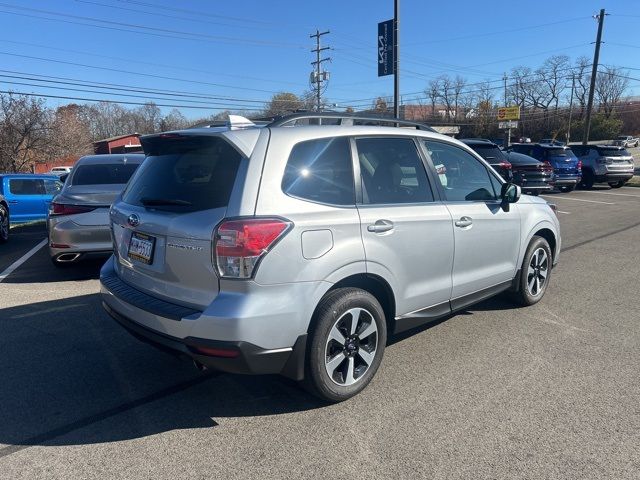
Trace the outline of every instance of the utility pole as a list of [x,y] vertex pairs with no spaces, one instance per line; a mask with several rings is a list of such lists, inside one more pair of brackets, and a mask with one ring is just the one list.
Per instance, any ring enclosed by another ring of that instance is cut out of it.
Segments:
[[571,93],[570,97],[569,116],[568,127],[567,131],[566,140],[567,145],[569,145],[570,139],[571,128],[572,116],[572,110],[574,94],[575,84],[575,75],[573,72],[570,77],[572,81]]
[[394,40],[393,44],[394,52],[394,117],[399,119],[399,88],[400,90],[399,81],[399,30],[399,0],[394,0]]
[[595,44],[594,60],[593,63],[587,107],[585,126],[583,136],[582,144],[585,145],[588,143],[590,128],[592,110],[595,85],[597,74],[601,41],[605,13],[605,9],[601,9],[599,15],[594,17],[598,20],[598,27],[597,36]]
[[317,29],[315,34],[311,34],[310,38],[316,38],[316,48],[311,50],[311,51],[316,53],[316,61],[310,63],[315,69],[311,74],[311,83],[315,84],[316,96],[316,107],[317,111],[321,111],[321,87],[323,82],[329,79],[329,72],[323,71],[322,68],[322,63],[326,61],[331,61],[330,57],[320,59],[321,52],[330,49],[330,47],[321,47],[320,41],[322,36],[330,33],[329,30],[321,32]]

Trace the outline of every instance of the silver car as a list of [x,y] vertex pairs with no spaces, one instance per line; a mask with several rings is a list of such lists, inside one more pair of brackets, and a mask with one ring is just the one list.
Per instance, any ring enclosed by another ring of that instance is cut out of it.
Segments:
[[110,209],[115,253],[101,269],[101,294],[105,310],[139,339],[190,357],[201,368],[252,374],[279,373],[302,382],[311,392],[328,401],[342,401],[362,391],[377,371],[389,336],[464,309],[499,292],[507,291],[519,305],[538,303],[548,287],[552,268],[558,261],[561,243],[559,222],[551,206],[537,197],[522,195],[518,186],[506,183],[482,158],[461,142],[407,122],[390,120],[402,127],[372,125],[373,120],[320,113],[309,121],[309,114],[297,114],[258,128],[245,120],[238,126],[196,129],[142,137],[147,158]]
[[111,154],[87,156],[80,158],[66,179],[62,190],[51,202],[47,219],[47,226],[49,241],[49,251],[52,262],[57,266],[64,266],[88,256],[109,255],[112,251],[112,242],[109,223],[109,209],[111,204],[121,191],[133,173],[145,158],[142,154]]

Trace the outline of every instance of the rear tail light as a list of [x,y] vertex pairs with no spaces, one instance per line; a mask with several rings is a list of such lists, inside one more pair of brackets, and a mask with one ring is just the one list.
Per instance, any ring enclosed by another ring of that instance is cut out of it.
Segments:
[[292,225],[289,221],[278,218],[247,218],[225,221],[218,226],[214,234],[213,247],[214,263],[220,276],[224,278],[230,278],[243,279],[252,278],[259,262],[277,242],[281,238],[288,232]]
[[96,209],[96,207],[91,207],[74,205],[57,203],[54,202],[50,204],[49,213],[50,216],[69,215],[75,214],[86,213],[92,211]]
[[499,167],[510,170],[512,169],[512,165],[510,162],[506,161],[503,161],[499,163]]
[[577,165],[576,169],[577,168],[579,170],[581,170],[582,166],[582,161],[580,160],[578,160]]

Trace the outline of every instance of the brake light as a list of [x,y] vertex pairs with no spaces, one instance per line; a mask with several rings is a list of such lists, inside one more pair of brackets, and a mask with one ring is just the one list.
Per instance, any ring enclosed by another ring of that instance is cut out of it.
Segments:
[[54,202],[50,204],[49,213],[50,216],[69,215],[75,214],[86,213],[92,211],[96,209],[96,207],[92,207],[73,205],[57,203]]
[[581,170],[582,166],[582,161],[580,160],[578,160],[577,165],[576,169],[577,168],[579,170]]
[[501,168],[508,169],[508,170],[512,169],[512,165],[510,162],[506,161],[503,161],[499,163],[499,165]]
[[258,263],[276,242],[286,234],[292,225],[289,221],[277,218],[247,218],[243,219],[225,221],[218,226],[215,232],[213,241],[214,263],[220,276],[226,278],[233,278],[244,279],[253,277]]

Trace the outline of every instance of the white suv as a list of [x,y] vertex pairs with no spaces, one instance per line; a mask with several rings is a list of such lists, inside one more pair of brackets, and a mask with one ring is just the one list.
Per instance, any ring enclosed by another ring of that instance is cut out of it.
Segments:
[[[138,338],[192,358],[198,366],[239,373],[279,373],[303,382],[315,394],[328,401],[343,401],[365,388],[380,365],[388,336],[464,309],[499,292],[508,291],[520,305],[538,303],[548,287],[552,266],[557,263],[561,242],[558,220],[549,204],[538,198],[520,194],[520,187],[506,183],[481,157],[461,142],[408,122],[324,114],[298,114],[258,127],[244,119],[240,126],[203,128],[146,136],[141,139],[147,157],[110,210],[115,253],[100,271],[104,309]],[[377,122],[391,122],[407,128],[373,125]]]

